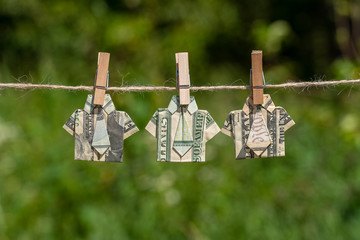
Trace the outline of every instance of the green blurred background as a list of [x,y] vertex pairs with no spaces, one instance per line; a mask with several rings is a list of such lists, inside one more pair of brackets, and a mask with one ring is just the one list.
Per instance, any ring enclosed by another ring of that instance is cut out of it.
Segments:
[[[57,90],[24,90],[2,89],[0,95],[0,239],[239,239],[360,239],[360,166],[358,162],[360,151],[360,108],[356,105],[360,98],[358,85],[313,89],[266,89],[276,104],[285,108],[297,124],[286,133],[286,157],[242,160],[235,161],[233,140],[220,133],[207,144],[206,163],[196,164],[156,163],[155,139],[143,129],[157,108],[167,106],[174,92],[126,93],[111,93],[117,109],[127,111],[141,131],[125,141],[124,163],[97,163],[74,161],[74,139],[61,128],[74,109],[83,108],[88,92]],[[188,0],[178,1],[126,0],[122,1],[108,0],[75,1],[53,0],[0,0],[0,81],[74,85],[93,85],[98,51],[110,52],[110,86],[133,85],[175,86],[175,52],[188,51],[192,85],[248,85],[252,49],[263,49],[265,78],[269,85],[291,81],[359,79],[360,19],[360,1],[351,0],[241,0]],[[249,91],[222,91],[212,92],[194,92],[199,108],[208,110],[220,127],[230,111],[242,108]]]

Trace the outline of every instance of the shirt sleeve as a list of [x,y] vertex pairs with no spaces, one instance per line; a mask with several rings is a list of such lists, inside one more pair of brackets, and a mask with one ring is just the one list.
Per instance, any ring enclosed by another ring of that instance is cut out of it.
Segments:
[[282,108],[281,111],[281,117],[280,122],[283,122],[284,124],[284,131],[286,131],[290,128],[295,125],[295,122],[293,120],[284,108]]
[[156,111],[153,115],[151,119],[148,123],[146,127],[145,128],[150,134],[156,138],[157,136],[156,132],[158,117],[158,111]]
[[75,123],[77,118],[77,114],[78,110],[75,110],[74,112],[69,118],[63,126],[63,127],[67,132],[73,136],[74,136],[75,132]]
[[125,112],[123,112],[124,122],[124,137],[123,135],[124,140],[129,137],[135,133],[139,131],[139,130],[128,114]]
[[214,120],[208,112],[207,111],[206,118],[206,122],[205,137],[205,141],[208,141],[213,138],[216,134],[220,132],[220,129]]
[[222,132],[223,133],[231,137],[233,137],[233,126],[232,128],[233,124],[233,114],[234,113],[230,112],[226,120],[225,121],[223,126],[221,130]]

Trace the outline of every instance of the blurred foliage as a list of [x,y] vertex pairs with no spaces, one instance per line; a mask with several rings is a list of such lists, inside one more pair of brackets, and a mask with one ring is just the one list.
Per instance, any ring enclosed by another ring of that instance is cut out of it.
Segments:
[[[286,135],[286,157],[235,161],[233,140],[220,133],[207,144],[207,162],[203,164],[169,164],[156,162],[155,140],[143,129],[156,109],[167,106],[173,93],[112,93],[117,109],[128,112],[141,131],[125,141],[124,164],[73,161],[74,139],[61,128],[71,113],[85,103],[87,93],[61,90],[0,90],[0,239],[268,239],[360,239],[360,167],[357,161],[360,154],[360,108],[354,106],[360,97],[357,85],[315,89],[267,89],[276,104],[285,108],[297,123]],[[274,0],[244,1],[196,0],[173,1],[127,0],[122,1],[108,0],[74,1],[0,0],[0,82],[27,82],[72,85],[93,85],[98,50],[110,52],[110,85],[175,85],[175,52],[189,51],[192,85],[243,85],[249,82],[250,54],[252,49],[263,49],[266,83],[279,83],[293,81],[359,78],[360,18],[360,2],[356,0]],[[230,110],[241,109],[249,91],[219,91],[215,92],[193,92],[200,108],[208,110],[220,127]]]

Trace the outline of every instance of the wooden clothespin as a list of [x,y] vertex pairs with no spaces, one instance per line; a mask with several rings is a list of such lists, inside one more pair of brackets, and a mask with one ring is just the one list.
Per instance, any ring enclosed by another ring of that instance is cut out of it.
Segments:
[[183,52],[181,53],[176,53],[175,56],[176,60],[177,80],[177,90],[179,91],[180,105],[182,106],[189,105],[190,103],[190,82],[189,67],[188,54],[187,52]]
[[110,55],[110,53],[100,52],[98,54],[98,60],[97,71],[94,89],[95,87],[93,103],[95,105],[101,105],[101,107],[104,103],[104,99],[106,90],[108,86],[108,70]]
[[262,51],[260,50],[253,50],[251,56],[252,63],[251,78],[251,95],[253,100],[253,104],[255,105],[259,105],[263,104],[263,93],[264,83],[263,74],[262,55]]

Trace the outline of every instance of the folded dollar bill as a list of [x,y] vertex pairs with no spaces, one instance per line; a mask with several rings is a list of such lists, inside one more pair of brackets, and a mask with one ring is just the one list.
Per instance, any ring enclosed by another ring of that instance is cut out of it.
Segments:
[[190,98],[190,104],[184,107],[180,106],[179,100],[179,96],[173,96],[168,107],[169,108],[161,108],[157,110],[147,125],[146,130],[155,137],[157,138],[157,161],[180,162],[205,162],[205,146],[206,142],[214,137],[220,130],[218,126],[211,116],[207,111],[198,109],[195,99],[192,95]]
[[236,159],[254,158],[273,157],[285,156],[285,131],[292,127],[295,123],[284,108],[275,106],[269,94],[264,94],[264,100],[262,105],[253,105],[251,97],[248,97],[242,109],[230,112],[223,126],[221,131],[228,136],[233,137],[235,145],[235,155]]
[[78,109],[72,114],[63,127],[65,130],[75,137],[75,160],[101,161],[122,162],[123,150],[123,140],[130,136],[139,130],[126,112],[120,111],[116,111],[113,103],[109,94],[105,94],[104,106],[95,106],[93,103],[93,95],[88,95],[84,109]]

